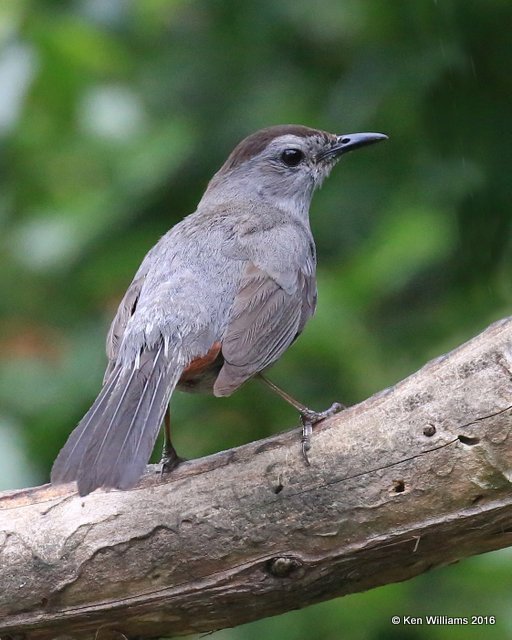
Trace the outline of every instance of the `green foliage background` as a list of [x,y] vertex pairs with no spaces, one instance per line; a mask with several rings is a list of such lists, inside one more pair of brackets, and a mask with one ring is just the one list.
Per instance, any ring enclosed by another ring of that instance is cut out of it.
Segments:
[[[510,0],[428,0],[383,2],[379,0],[264,0],[241,2],[233,0],[0,0],[0,378],[0,487],[13,488],[47,481],[52,459],[99,390],[105,362],[103,347],[109,321],[139,262],[158,237],[195,206],[207,182],[237,141],[259,127],[291,121],[338,132],[373,130],[389,133],[390,142],[349,156],[315,197],[311,216],[319,254],[319,310],[308,329],[273,371],[273,378],[311,406],[321,408],[336,399],[352,404],[391,384],[485,328],[492,321],[509,314],[512,301],[510,210],[512,187]],[[377,639],[505,638],[511,634],[511,553],[502,550],[412,580],[216,634],[225,640],[259,637]],[[196,457],[259,438],[298,422],[293,412],[254,383],[227,400],[177,395],[174,401],[174,430],[177,448],[185,457]],[[496,615],[497,625],[489,627],[392,627],[391,615]]]

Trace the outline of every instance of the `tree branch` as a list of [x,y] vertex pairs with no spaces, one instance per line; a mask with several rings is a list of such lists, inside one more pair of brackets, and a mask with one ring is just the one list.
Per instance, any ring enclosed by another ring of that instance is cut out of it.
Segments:
[[209,631],[288,611],[308,604],[415,576],[432,567],[512,544],[512,445],[510,437],[512,405],[512,319],[505,319],[456,350],[432,362],[406,380],[314,427],[309,468],[303,462],[297,430],[184,464],[162,482],[154,466],[133,491],[99,491],[80,499],[71,486],[38,488],[0,495],[0,637],[17,636],[26,640],[54,639],[64,635],[77,639],[141,638]]

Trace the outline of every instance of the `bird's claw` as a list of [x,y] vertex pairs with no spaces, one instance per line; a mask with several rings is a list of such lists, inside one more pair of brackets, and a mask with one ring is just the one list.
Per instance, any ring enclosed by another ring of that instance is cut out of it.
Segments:
[[313,425],[341,411],[346,408],[342,403],[335,402],[326,410],[319,412],[307,409],[301,412],[302,434],[301,442],[302,444],[302,454],[307,466],[310,466],[308,452],[311,448],[311,437],[313,429]]
[[162,457],[160,461],[160,474],[161,478],[166,474],[174,470],[178,465],[186,460],[185,458],[179,457],[174,449],[171,444],[171,447],[164,446]]
[[303,434],[301,439],[302,447],[302,453],[306,466],[310,466],[309,458],[307,453],[311,447],[311,442],[310,442],[312,430],[312,424],[303,425]]

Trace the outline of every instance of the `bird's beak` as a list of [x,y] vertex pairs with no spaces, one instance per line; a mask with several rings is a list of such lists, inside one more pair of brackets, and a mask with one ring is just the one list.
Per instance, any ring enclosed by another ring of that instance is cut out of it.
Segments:
[[388,139],[388,137],[384,134],[370,132],[372,133],[359,133],[339,135],[336,136],[337,141],[331,148],[324,151],[318,156],[319,161],[329,157],[338,157],[353,150]]

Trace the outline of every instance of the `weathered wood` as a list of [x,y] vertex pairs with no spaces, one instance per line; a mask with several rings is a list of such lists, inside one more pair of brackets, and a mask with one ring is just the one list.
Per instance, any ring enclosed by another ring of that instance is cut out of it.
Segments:
[[512,318],[498,323],[457,350],[434,361],[399,384],[315,427],[309,468],[302,461],[298,430],[184,464],[163,481],[152,467],[136,489],[126,492],[97,492],[80,499],[71,486],[55,488],[49,486],[0,495],[0,637],[13,636],[33,640],[64,638],[147,638],[162,635],[180,635],[232,626],[337,596],[408,578],[435,566],[512,544],[512,442],[509,436],[512,423]]

